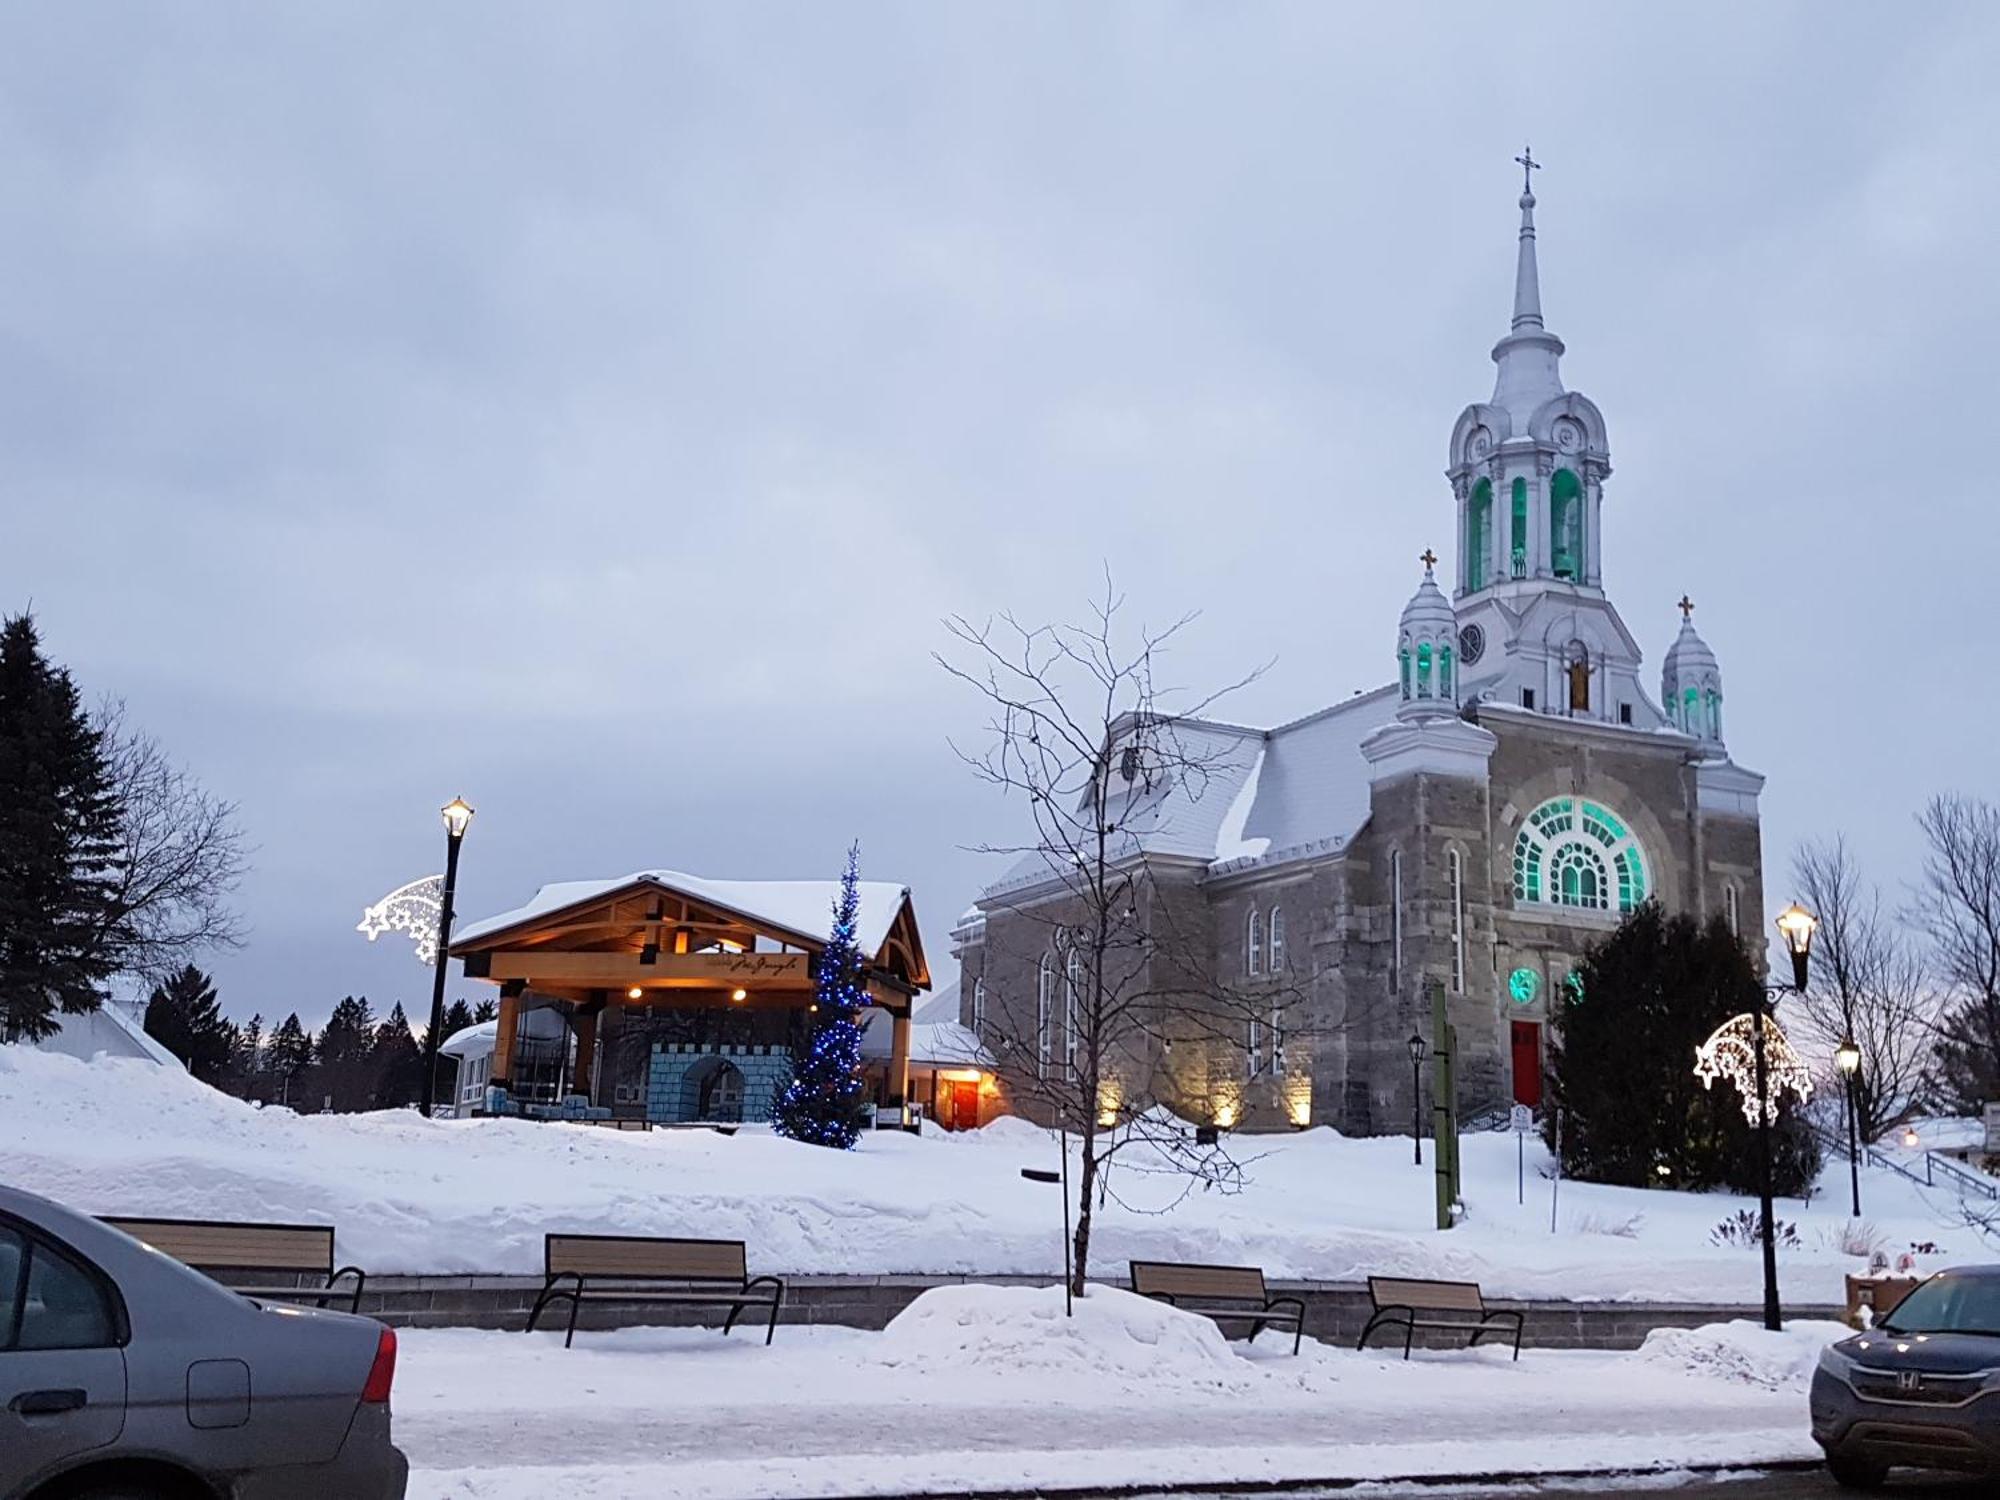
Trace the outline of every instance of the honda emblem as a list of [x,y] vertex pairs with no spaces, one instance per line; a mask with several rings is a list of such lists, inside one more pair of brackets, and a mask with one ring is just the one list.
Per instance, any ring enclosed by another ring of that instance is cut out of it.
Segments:
[[1897,1390],[1902,1393],[1911,1393],[1920,1390],[1922,1386],[1922,1375],[1918,1370],[1905,1370],[1897,1371]]

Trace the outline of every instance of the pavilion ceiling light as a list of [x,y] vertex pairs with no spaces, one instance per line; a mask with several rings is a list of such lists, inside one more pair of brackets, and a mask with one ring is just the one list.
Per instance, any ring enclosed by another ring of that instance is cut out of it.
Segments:
[[742,988],[737,988],[731,992],[731,1001],[739,1003],[747,1000],[747,991]]

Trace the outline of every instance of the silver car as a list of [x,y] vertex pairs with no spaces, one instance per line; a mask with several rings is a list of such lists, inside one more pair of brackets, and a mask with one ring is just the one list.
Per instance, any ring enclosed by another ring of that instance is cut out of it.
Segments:
[[251,1302],[95,1219],[0,1184],[0,1500],[403,1500],[408,1463],[391,1442],[389,1397],[397,1352],[394,1332],[365,1317]]

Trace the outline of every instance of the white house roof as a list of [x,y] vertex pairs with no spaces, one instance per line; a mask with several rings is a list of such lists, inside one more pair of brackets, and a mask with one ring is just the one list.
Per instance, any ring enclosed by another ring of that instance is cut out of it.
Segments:
[[458,1031],[439,1045],[438,1052],[441,1056],[464,1057],[484,1055],[496,1049],[498,1020],[489,1020]]
[[[563,882],[542,886],[527,904],[460,928],[453,936],[454,948],[567,909],[584,905],[638,885],[652,884],[721,908],[749,921],[820,945],[831,930],[833,909],[842,891],[839,880],[787,881],[717,880],[666,869],[652,869],[612,879]],[[868,956],[878,955],[909,895],[908,887],[891,882],[864,881],[858,884],[857,946]]]

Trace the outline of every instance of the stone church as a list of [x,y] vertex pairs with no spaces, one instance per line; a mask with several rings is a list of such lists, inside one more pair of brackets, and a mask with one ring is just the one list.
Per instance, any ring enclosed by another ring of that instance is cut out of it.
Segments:
[[[1287,1017],[1249,1023],[1234,1055],[1190,1067],[1184,1049],[1120,1064],[1153,1070],[1145,1089],[1192,1120],[1250,1129],[1328,1123],[1352,1134],[1408,1130],[1414,1101],[1408,1037],[1429,1025],[1425,985],[1440,980],[1459,1040],[1460,1105],[1468,1115],[1512,1102],[1539,1103],[1549,1002],[1588,948],[1645,899],[1758,934],[1763,923],[1758,799],[1763,779],[1728,756],[1718,661],[1695,630],[1686,598],[1655,698],[1641,679],[1642,650],[1604,588],[1600,517],[1611,466],[1607,426],[1596,404],[1562,383],[1563,342],[1543,322],[1531,189],[1523,189],[1511,326],[1491,351],[1497,374],[1491,398],[1465,407],[1451,428],[1446,473],[1456,505],[1458,560],[1448,597],[1432,554],[1395,631],[1395,682],[1273,729],[1180,719],[1175,729],[1210,757],[1200,792],[1168,780],[1134,818],[1130,853],[1197,923],[1218,983],[1292,996]],[[1029,910],[1051,887],[1031,866],[990,887],[955,928],[962,1022],[989,1033],[1007,1016],[1049,1056],[1049,1030],[1062,1027],[1061,970],[1043,951],[1050,928]]]

